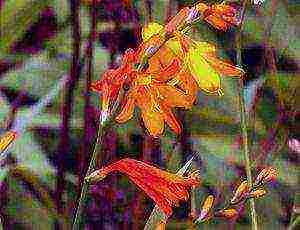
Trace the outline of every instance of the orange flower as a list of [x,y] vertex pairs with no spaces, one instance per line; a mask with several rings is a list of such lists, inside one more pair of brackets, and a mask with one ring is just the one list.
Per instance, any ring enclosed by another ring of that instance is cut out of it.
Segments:
[[198,178],[191,175],[189,177],[185,177],[170,173],[140,161],[128,158],[125,158],[109,165],[94,172],[86,178],[89,181],[98,181],[103,179],[110,173],[117,171],[125,174],[152,199],[165,214],[168,218],[172,213],[172,206],[178,206],[180,200],[187,200],[189,195],[188,194],[188,189],[194,186],[198,186],[200,182]]
[[135,59],[135,53],[132,49],[128,49],[125,53],[123,57],[122,64],[119,68],[115,69],[110,69],[105,72],[100,80],[96,81],[91,84],[91,89],[97,92],[102,93],[102,105],[101,118],[101,122],[104,122],[109,115],[110,111],[111,104],[115,101],[118,95],[121,88],[124,84],[126,80],[130,81],[130,77],[131,77],[130,73],[133,71],[132,66]]
[[[165,62],[169,63],[173,58],[177,58],[181,61],[182,69],[178,74],[174,76],[169,84],[180,88],[187,94],[195,97],[198,87],[207,93],[222,95],[220,76],[236,76],[241,77],[244,73],[244,71],[228,62],[220,60],[217,56],[217,50],[215,46],[206,42],[198,42],[179,32],[174,32],[175,36],[165,43],[160,49],[149,61],[149,66],[158,66]],[[168,24],[164,29],[162,25],[156,23],[150,23],[142,29],[142,36],[145,43],[145,47],[149,47],[149,44],[155,44],[155,41],[159,41],[161,38],[162,31],[167,29]],[[147,48],[143,48],[144,51]]]
[[17,135],[17,133],[13,131],[9,131],[4,134],[4,135],[0,137],[0,153],[4,152],[11,143],[16,139]]
[[181,126],[173,114],[171,109],[175,107],[190,108],[194,101],[194,97],[187,95],[182,91],[171,85],[166,84],[161,80],[166,80],[169,78],[180,69],[179,61],[175,58],[172,63],[157,73],[148,73],[140,74],[133,82],[130,90],[129,91],[121,113],[116,117],[116,121],[122,123],[127,121],[132,118],[135,105],[136,105],[140,108],[143,121],[150,135],[155,136],[162,134],[164,130],[164,122],[166,122],[175,133],[179,134],[181,131]]
[[210,24],[214,27],[219,30],[227,31],[232,25],[238,25],[237,14],[236,9],[228,5],[222,4],[217,4],[210,6],[204,13],[204,20]]

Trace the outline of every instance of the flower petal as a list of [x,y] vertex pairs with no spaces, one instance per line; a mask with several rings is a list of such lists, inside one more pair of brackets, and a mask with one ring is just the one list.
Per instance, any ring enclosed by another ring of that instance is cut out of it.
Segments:
[[174,58],[170,64],[164,68],[159,71],[154,77],[156,79],[164,82],[168,80],[173,77],[174,77],[175,74],[178,73],[181,67],[181,65],[179,60],[180,59]]
[[115,118],[117,122],[122,123],[123,123],[131,119],[133,115],[134,109],[134,103],[135,101],[133,97],[128,97],[122,109],[122,110],[119,115]]
[[176,107],[191,108],[192,104],[193,105],[195,98],[185,93],[171,85],[163,84],[157,84],[157,87],[159,94],[160,99],[162,99],[165,106],[171,107]]
[[215,28],[219,30],[226,31],[228,30],[230,26],[227,22],[222,19],[217,15],[212,14],[208,16],[205,19],[205,21],[212,25]]
[[180,124],[172,112],[171,109],[165,106],[161,105],[163,112],[163,117],[166,122],[170,127],[176,134],[180,134],[182,129]]
[[158,34],[163,28],[163,26],[162,25],[158,23],[157,23],[154,22],[150,23],[142,28],[142,33],[141,33],[143,41],[145,42],[149,40],[152,36]]
[[188,53],[188,60],[187,58],[188,63],[187,63],[190,69],[191,73],[201,89],[208,93],[217,93],[221,88],[220,78],[218,74],[210,65],[204,58],[202,52],[201,54],[201,50],[197,49],[191,48]]
[[240,77],[240,76],[244,75],[245,72],[242,69],[235,66],[229,63],[230,62],[223,61],[213,55],[205,54],[203,56],[206,61],[220,74],[224,76],[236,76]]

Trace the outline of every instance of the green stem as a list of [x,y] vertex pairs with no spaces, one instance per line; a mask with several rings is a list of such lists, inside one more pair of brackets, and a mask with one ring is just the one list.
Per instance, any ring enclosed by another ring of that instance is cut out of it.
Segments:
[[[98,154],[101,150],[101,145],[103,137],[104,132],[104,128],[100,122],[99,124],[96,142],[90,162],[88,169],[85,175],[87,176],[91,174],[95,167]],[[80,221],[80,217],[82,213],[84,206],[84,202],[86,198],[86,195],[88,191],[89,187],[89,184],[85,179],[82,187],[77,209],[73,223],[73,227],[72,228],[73,230],[80,229],[79,227]]]
[[[243,79],[239,79],[238,91],[239,101],[240,113],[241,127],[243,142],[243,149],[245,160],[245,165],[247,178],[247,182],[250,188],[251,186],[252,188],[252,176],[251,174],[250,155],[248,139],[247,128],[246,114],[244,97],[243,94],[243,87],[244,89]],[[247,0],[243,1],[242,13],[242,17],[240,26],[239,26],[236,38],[237,54],[237,64],[242,67],[242,58],[241,53],[242,47],[241,42],[241,38],[243,22],[246,8]],[[254,198],[250,199],[251,218],[252,228],[253,230],[257,230],[258,229],[257,222],[257,215],[256,213],[254,199],[252,199]]]

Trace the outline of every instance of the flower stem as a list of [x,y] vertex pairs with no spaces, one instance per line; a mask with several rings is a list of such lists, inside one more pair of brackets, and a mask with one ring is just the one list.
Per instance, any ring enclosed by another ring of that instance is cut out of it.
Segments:
[[[100,122],[99,124],[96,142],[93,152],[92,157],[90,161],[89,166],[85,175],[87,176],[91,174],[91,173],[94,169],[96,164],[96,161],[98,153],[99,152],[101,151],[101,145],[103,137],[104,132],[104,128]],[[86,180],[84,180],[83,185],[81,191],[80,197],[78,203],[78,205],[73,223],[73,227],[72,228],[73,230],[77,229],[81,229],[79,227],[81,214],[83,210],[83,207],[87,192],[88,192],[89,184]]]
[[[239,82],[237,92],[238,90],[239,102],[240,111],[241,129],[243,141],[243,149],[245,160],[245,164],[247,180],[249,187],[252,187],[252,176],[251,174],[250,155],[248,139],[247,128],[246,114],[244,97],[243,92],[244,85],[243,83],[243,79],[240,79]],[[241,39],[243,22],[246,8],[247,0],[243,1],[241,22],[236,35],[237,57],[237,64],[242,67],[242,56],[241,54],[242,50]],[[256,213],[254,199],[252,199],[254,198],[250,199],[251,218],[252,228],[253,230],[257,230],[258,229],[257,222],[257,215]]]

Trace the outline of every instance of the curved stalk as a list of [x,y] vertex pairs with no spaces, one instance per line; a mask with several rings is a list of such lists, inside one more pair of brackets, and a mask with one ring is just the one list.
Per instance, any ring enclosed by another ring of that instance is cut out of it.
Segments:
[[[243,141],[243,149],[245,160],[245,166],[246,170],[247,182],[250,187],[252,187],[252,177],[251,172],[250,155],[248,139],[247,128],[246,114],[244,98],[243,91],[244,86],[243,82],[243,78],[239,80],[238,89],[239,104],[240,110],[241,129]],[[240,24],[236,35],[237,61],[238,66],[242,66],[242,60],[241,51],[242,47],[241,42],[241,38],[243,26],[243,24],[247,2],[247,0],[243,0],[242,13],[241,22]],[[257,222],[257,215],[256,213],[254,199],[252,199],[254,198],[250,199],[251,218],[252,228],[253,230],[257,230],[258,229]]]

